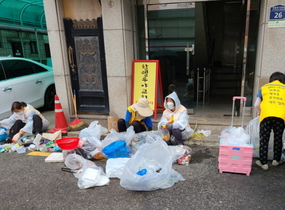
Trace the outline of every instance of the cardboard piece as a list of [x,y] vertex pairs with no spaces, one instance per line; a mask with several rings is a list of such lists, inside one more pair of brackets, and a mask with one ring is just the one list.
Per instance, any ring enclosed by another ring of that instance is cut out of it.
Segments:
[[56,152],[55,153],[51,153],[45,160],[45,162],[64,162],[64,158],[62,153]]
[[107,118],[108,120],[108,130],[110,131],[112,129],[116,130],[117,131],[118,131],[117,120],[118,122],[119,118],[118,116],[111,116]]
[[43,133],[42,136],[44,139],[47,139],[51,141],[54,141],[62,138],[62,134],[60,129],[59,131],[57,131],[54,133]]

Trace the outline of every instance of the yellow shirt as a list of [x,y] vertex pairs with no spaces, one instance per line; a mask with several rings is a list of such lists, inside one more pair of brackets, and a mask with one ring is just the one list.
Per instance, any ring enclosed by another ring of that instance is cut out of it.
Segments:
[[285,85],[277,80],[274,81],[265,85],[261,87],[262,101],[260,105],[261,110],[260,117],[260,123],[264,118],[269,117],[275,117],[282,118],[285,122]]

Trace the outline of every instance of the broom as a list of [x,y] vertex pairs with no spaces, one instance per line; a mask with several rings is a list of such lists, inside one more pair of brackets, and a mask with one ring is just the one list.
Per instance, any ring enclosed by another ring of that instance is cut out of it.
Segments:
[[67,130],[70,131],[77,131],[82,130],[82,129],[87,127],[88,126],[87,123],[86,123],[78,118],[77,113],[76,97],[76,93],[74,89],[74,94],[72,91],[71,87],[70,87],[72,98],[75,115],[75,118],[68,126]]

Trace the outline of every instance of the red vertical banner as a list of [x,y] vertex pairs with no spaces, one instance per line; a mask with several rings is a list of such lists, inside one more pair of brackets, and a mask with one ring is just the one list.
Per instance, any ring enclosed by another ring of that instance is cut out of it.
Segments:
[[157,107],[163,107],[163,99],[162,84],[160,70],[159,60],[134,60],[132,66],[132,104],[134,103],[141,98],[147,98],[150,106],[154,112],[154,118],[156,121],[157,115]]

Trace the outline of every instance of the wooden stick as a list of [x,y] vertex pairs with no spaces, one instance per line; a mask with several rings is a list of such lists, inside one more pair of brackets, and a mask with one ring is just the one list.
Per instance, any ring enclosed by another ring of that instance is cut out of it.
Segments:
[[74,98],[73,96],[75,110],[75,118],[77,118],[77,109],[76,98],[76,94],[74,89]]
[[75,117],[77,116],[76,103],[76,101],[74,101],[75,96],[74,96],[71,85],[70,88],[72,99],[74,109]]

